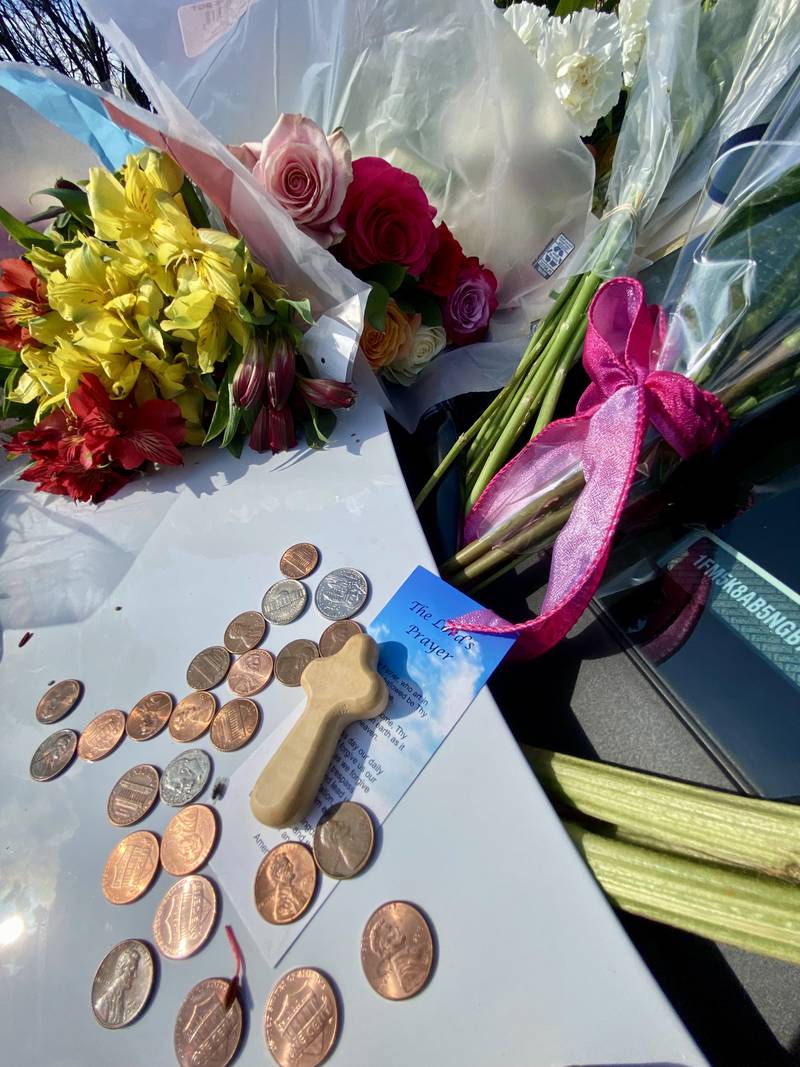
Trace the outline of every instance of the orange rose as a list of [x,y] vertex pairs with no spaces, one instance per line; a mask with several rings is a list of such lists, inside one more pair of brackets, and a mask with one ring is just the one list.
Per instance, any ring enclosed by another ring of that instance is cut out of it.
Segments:
[[393,300],[389,299],[386,312],[385,327],[383,331],[377,330],[366,321],[360,340],[360,347],[374,371],[378,373],[382,368],[391,364],[397,358],[404,359],[409,353],[415,333],[421,321],[420,315],[407,316]]

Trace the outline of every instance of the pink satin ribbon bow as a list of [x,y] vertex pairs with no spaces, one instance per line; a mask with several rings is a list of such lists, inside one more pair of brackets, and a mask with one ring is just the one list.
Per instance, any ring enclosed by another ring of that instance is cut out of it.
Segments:
[[539,616],[527,622],[512,625],[484,608],[454,620],[452,626],[473,632],[517,635],[514,658],[531,658],[553,647],[579,619],[600,583],[620,517],[627,501],[648,423],[652,425],[683,459],[708,446],[728,427],[728,415],[720,401],[679,373],[650,370],[652,337],[660,319],[658,307],[646,305],[640,282],[624,277],[608,281],[598,290],[589,309],[583,363],[591,382],[578,403],[575,416],[551,423],[493,478],[466,519],[465,534],[467,542],[482,536],[515,514],[525,502],[549,489],[582,466],[586,483],[553,547],[549,585]]

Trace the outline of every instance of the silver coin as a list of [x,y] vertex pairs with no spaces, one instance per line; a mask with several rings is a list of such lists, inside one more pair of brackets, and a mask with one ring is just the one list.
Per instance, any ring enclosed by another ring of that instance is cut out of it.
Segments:
[[350,568],[340,568],[331,572],[321,579],[315,594],[315,605],[323,616],[332,620],[340,620],[349,618],[359,612],[366,601],[369,589],[367,579],[360,571]]
[[265,593],[262,602],[262,613],[269,622],[281,625],[286,625],[296,620],[305,609],[308,595],[305,586],[299,581],[292,579],[284,579],[273,584]]
[[55,777],[63,771],[73,759],[77,748],[78,736],[75,731],[66,729],[57,731],[46,738],[35,751],[30,764],[30,776],[37,781],[46,781]]
[[211,762],[209,757],[202,749],[192,749],[175,757],[164,770],[161,778],[160,789],[161,800],[168,805],[178,807],[189,803],[203,792],[211,772]]
[[140,1014],[150,995],[154,978],[154,967],[153,956],[147,944],[137,939],[129,939],[118,944],[111,949],[99,965],[93,981],[91,996],[92,1009],[98,1023],[105,1028],[114,1029],[128,1025]]

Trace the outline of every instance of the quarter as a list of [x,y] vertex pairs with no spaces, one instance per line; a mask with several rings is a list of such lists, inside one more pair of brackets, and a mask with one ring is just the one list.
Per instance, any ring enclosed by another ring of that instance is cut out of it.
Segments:
[[225,647],[230,653],[239,655],[256,647],[264,637],[266,626],[265,617],[258,611],[246,611],[236,616],[229,624],[225,632],[223,642]]
[[305,639],[297,639],[287,644],[279,653],[275,665],[275,674],[279,682],[290,687],[296,687],[300,685],[302,674],[308,664],[320,655],[318,647],[313,641]]
[[228,685],[232,692],[241,697],[251,697],[264,689],[272,677],[274,662],[272,655],[265,649],[254,649],[244,653],[236,660],[231,668],[228,678]]
[[141,897],[147,890],[156,874],[159,863],[159,845],[157,837],[148,831],[136,831],[127,835],[114,847],[107,860],[102,877],[102,891],[107,900],[114,904],[127,904]]
[[256,873],[254,888],[255,905],[260,915],[271,924],[281,925],[293,922],[306,911],[314,895],[317,881],[316,867],[311,853],[306,846],[298,842],[286,842],[275,847],[264,857]]
[[276,983],[267,1001],[264,1024],[267,1046],[279,1067],[316,1067],[326,1059],[334,1044],[338,1029],[338,1009],[336,996],[331,984],[323,974],[313,968],[297,968],[287,973]]
[[38,721],[45,724],[51,724],[58,721],[69,713],[75,705],[80,697],[82,689],[80,682],[74,679],[68,679],[57,683],[50,687],[37,704],[35,715]]
[[365,867],[371,856],[374,846],[374,828],[371,817],[365,808],[351,800],[336,805],[325,812],[315,828],[313,843],[313,854],[320,869],[331,877],[341,879],[353,877]]
[[211,768],[210,757],[202,749],[191,749],[176,756],[165,768],[161,777],[160,796],[162,801],[171,806],[179,807],[189,803],[202,793],[207,783]]
[[160,953],[170,959],[184,959],[195,953],[207,940],[213,927],[217,910],[217,897],[213,884],[206,878],[200,875],[189,875],[170,886],[158,906],[153,923],[153,934]]
[[125,734],[126,722],[126,717],[123,711],[116,709],[111,709],[101,713],[92,720],[82,732],[78,742],[77,753],[79,757],[87,761],[92,762],[99,760],[110,754]]
[[363,628],[356,622],[352,620],[342,620],[333,623],[327,627],[321,636],[319,642],[320,654],[325,657],[333,655],[340,651],[351,637],[363,632]]
[[161,864],[169,874],[179,877],[192,873],[204,865],[214,846],[217,836],[217,826],[215,814],[212,809],[204,805],[195,804],[181,808],[172,818],[165,829],[161,841],[160,852]]
[[317,566],[319,561],[319,551],[312,543],[298,543],[287,549],[280,558],[279,568],[282,574],[289,578],[296,579],[304,578],[311,574]]
[[59,775],[71,762],[75,754],[78,743],[78,734],[74,731],[65,729],[57,731],[46,738],[35,751],[30,763],[30,777],[37,781],[47,781]]
[[139,764],[124,773],[113,787],[107,801],[107,816],[113,824],[123,827],[131,825],[143,818],[152,807],[158,795],[160,778],[158,770],[153,765]]
[[368,982],[377,993],[390,1000],[402,1000],[413,996],[421,990],[429,979],[433,961],[433,943],[430,928],[421,913],[412,904],[396,901],[384,904],[375,911],[367,922],[361,941],[361,962]]
[[226,1067],[236,1052],[241,1038],[243,1021],[240,1001],[236,996],[226,1009],[225,1003],[229,987],[228,980],[214,977],[202,980],[189,991],[180,1008],[176,1020],[174,1032],[174,1051],[180,1067]]
[[273,584],[265,593],[262,602],[262,613],[268,621],[281,625],[286,625],[296,620],[305,609],[308,595],[306,589],[299,581],[291,579],[284,579]]
[[154,961],[149,946],[140,939],[128,939],[114,946],[103,959],[95,973],[91,994],[92,1009],[97,1022],[105,1028],[114,1029],[124,1027],[136,1019],[145,1006],[150,995],[154,978]]
[[244,698],[236,698],[223,705],[212,722],[210,737],[213,745],[220,750],[228,752],[239,749],[251,739],[258,726],[260,715],[258,706],[254,701]]
[[177,742],[191,742],[200,737],[209,727],[216,711],[217,705],[216,699],[213,694],[202,690],[191,693],[178,702],[170,716],[168,724],[170,734]]
[[366,577],[361,572],[351,568],[340,568],[331,572],[321,579],[315,592],[315,604],[319,612],[325,617],[336,621],[346,619],[358,613],[366,601],[369,589]]
[[192,660],[187,669],[186,678],[189,687],[196,690],[209,690],[217,686],[225,677],[229,669],[231,658],[229,651],[224,646],[210,646],[197,654]]
[[137,741],[147,740],[157,735],[167,723],[173,707],[173,699],[170,694],[162,691],[157,691],[148,694],[136,702],[127,719],[126,728],[128,736]]

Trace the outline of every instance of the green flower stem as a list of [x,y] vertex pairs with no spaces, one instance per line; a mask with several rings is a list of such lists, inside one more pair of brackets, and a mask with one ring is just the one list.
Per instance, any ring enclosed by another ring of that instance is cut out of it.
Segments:
[[553,420],[554,411],[562,390],[566,375],[573,366],[582,351],[587,325],[585,318],[578,328],[573,339],[558,364],[549,385],[531,435],[531,440]]
[[[503,430],[503,422],[497,420],[494,424],[496,428],[495,434],[487,440],[482,450],[468,465],[466,475],[467,488],[471,491],[488,458],[498,441]],[[531,399],[528,408],[528,418],[536,410],[544,398],[548,382],[540,381],[539,387]],[[521,397],[526,387],[523,383],[517,396]]]

